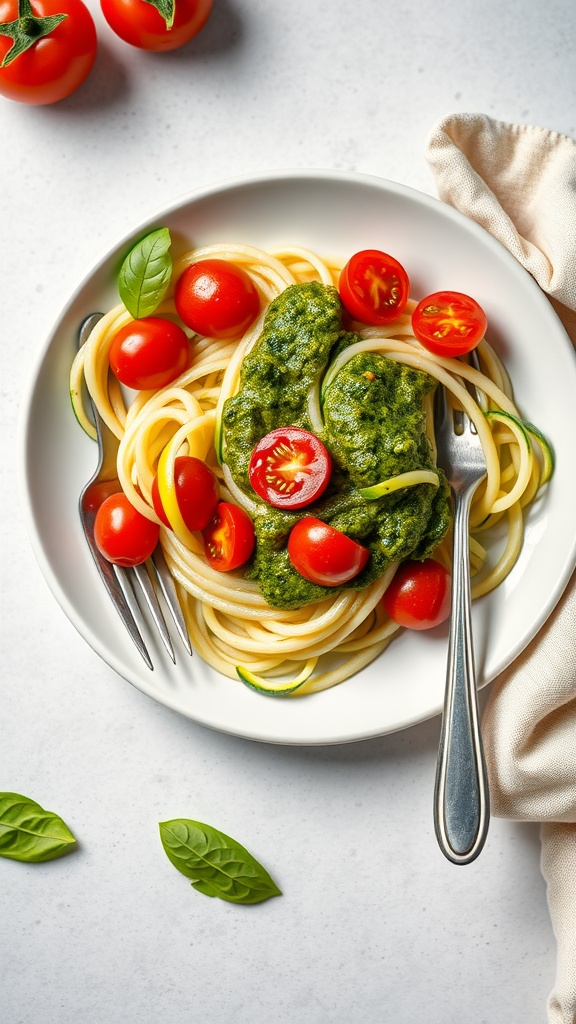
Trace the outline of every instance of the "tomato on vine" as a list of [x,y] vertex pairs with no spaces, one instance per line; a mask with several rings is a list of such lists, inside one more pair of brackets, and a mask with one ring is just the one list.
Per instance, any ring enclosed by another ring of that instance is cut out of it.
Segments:
[[101,0],[101,9],[106,20],[114,32],[123,40],[133,46],[150,51],[166,51],[175,49],[184,45],[200,32],[208,19],[213,5],[213,0]]
[[89,10],[81,0],[0,0],[0,94],[9,99],[33,105],[44,105],[54,103],[67,97],[83,83],[93,66],[97,49],[97,39],[95,25]]

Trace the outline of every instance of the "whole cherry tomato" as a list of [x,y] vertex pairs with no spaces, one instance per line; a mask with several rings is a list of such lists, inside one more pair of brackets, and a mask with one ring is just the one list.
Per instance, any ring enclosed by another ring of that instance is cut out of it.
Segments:
[[212,568],[224,572],[232,570],[242,565],[251,557],[255,544],[255,534],[251,518],[241,507],[222,501],[218,505],[212,520],[203,532],[205,554]]
[[376,326],[390,322],[402,313],[408,301],[410,285],[408,276],[404,268],[397,260],[385,253],[378,250],[364,250],[353,255],[341,272],[338,287],[341,300],[345,308],[353,318],[367,324]]
[[249,477],[252,488],[273,507],[295,509],[308,505],[323,493],[330,479],[331,467],[331,457],[324,445],[314,434],[306,430],[290,426],[273,430],[258,442],[253,451],[249,466]]
[[470,352],[484,336],[487,326],[487,320],[484,312],[476,300],[465,294],[451,291],[442,291],[431,294],[420,301],[412,314],[412,324],[415,336],[429,351],[441,356],[456,357]]
[[210,14],[214,0],[173,0],[172,7],[168,14],[161,13],[167,7],[152,0],[101,0],[101,8],[106,20],[115,33],[126,42],[136,47],[150,51],[166,51],[178,48],[189,42],[204,26]]
[[[218,479],[208,465],[198,458],[187,456],[180,456],[175,459],[174,468],[174,479],[177,504],[188,531],[201,531],[207,526],[213,516],[219,501],[219,486]],[[164,525],[170,527],[170,523],[162,504],[158,488],[157,476],[155,476],[152,486],[152,498],[154,509]]]
[[94,526],[94,537],[99,550],[108,561],[123,566],[133,566],[145,561],[155,549],[159,536],[159,526],[145,517],[131,504],[122,491],[111,495],[102,502],[97,511]]
[[95,25],[89,10],[81,0],[0,0],[0,94],[10,99],[29,104],[42,105],[54,103],[70,95],[83,83],[93,66],[97,49],[97,39]]
[[188,368],[190,356],[188,338],[181,327],[169,320],[152,316],[132,321],[119,330],[115,336],[110,349],[109,358],[110,365],[117,378],[127,387],[137,390],[155,390],[165,387],[183,373]]
[[305,578],[311,582],[327,586],[339,586],[354,578],[365,567],[370,551],[334,527],[312,516],[307,516],[297,522],[290,532],[287,548],[289,558],[294,568]]
[[389,617],[402,626],[417,630],[433,628],[446,620],[450,612],[451,592],[451,577],[447,570],[436,560],[429,558],[420,562],[408,560],[400,565],[383,597],[383,605]]
[[246,331],[259,312],[260,302],[256,287],[247,272],[230,261],[218,259],[206,259],[190,265],[182,274],[176,284],[174,299],[177,311],[183,322],[198,334],[219,339],[238,337]]

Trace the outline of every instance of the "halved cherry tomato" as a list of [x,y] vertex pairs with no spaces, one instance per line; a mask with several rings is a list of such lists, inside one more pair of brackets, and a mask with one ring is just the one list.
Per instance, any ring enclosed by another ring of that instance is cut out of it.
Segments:
[[119,330],[115,336],[110,349],[109,358],[110,365],[117,378],[127,387],[137,390],[155,390],[165,387],[183,373],[188,368],[190,357],[189,342],[184,330],[176,324],[164,318],[151,316],[133,321]]
[[[67,97],[83,83],[94,65],[97,49],[96,25],[88,8],[81,0],[3,0],[0,6],[0,94],[12,100],[35,105],[51,104]],[[12,40],[14,31],[18,32],[18,44]]]
[[[197,457],[181,456],[174,460],[174,480],[178,507],[185,524],[189,531],[201,531],[209,524],[219,502],[219,486],[218,479],[208,465]],[[153,506],[158,516],[165,525],[171,527],[161,502],[158,486],[157,476],[155,475],[151,490]]]
[[484,336],[487,326],[487,320],[484,312],[476,300],[465,294],[452,291],[440,291],[427,296],[418,303],[412,315],[412,324],[415,336],[427,349],[437,355],[456,357],[470,352]]
[[166,51],[175,49],[184,45],[200,32],[207,20],[212,8],[213,0],[175,0],[172,24],[168,15],[159,12],[167,9],[169,5],[163,5],[157,0],[153,3],[148,0],[101,0],[101,8],[106,20],[115,33],[126,42],[136,47],[150,51]]
[[385,610],[392,619],[402,626],[416,630],[433,628],[446,620],[450,612],[451,590],[451,575],[438,561],[429,558],[420,562],[408,560],[400,565],[382,599]]
[[404,268],[397,260],[385,253],[378,250],[363,250],[353,255],[341,272],[338,288],[341,300],[346,309],[353,318],[369,325],[378,325],[390,322],[402,313],[408,301],[410,285],[408,276]]
[[290,426],[273,430],[258,442],[253,451],[249,466],[249,477],[252,488],[273,507],[296,509],[306,506],[321,495],[329,482],[332,464],[330,454],[317,436],[306,430]]
[[214,569],[224,572],[232,570],[242,565],[250,558],[255,546],[255,535],[251,517],[241,508],[228,502],[220,501],[210,524],[203,530],[204,550],[209,563]]
[[244,333],[259,313],[260,301],[257,289],[247,272],[230,261],[218,259],[206,259],[193,264],[186,268],[176,283],[174,299],[177,311],[183,322],[198,334],[219,339],[238,337]]
[[95,541],[103,556],[109,561],[122,566],[133,566],[145,561],[152,553],[158,541],[159,533],[158,525],[145,517],[131,504],[122,491],[106,498],[99,507],[95,517],[94,530]]
[[297,522],[290,532],[287,548],[289,558],[294,568],[305,578],[311,582],[329,587],[342,585],[355,577],[365,567],[370,551],[337,529],[315,517],[307,516]]

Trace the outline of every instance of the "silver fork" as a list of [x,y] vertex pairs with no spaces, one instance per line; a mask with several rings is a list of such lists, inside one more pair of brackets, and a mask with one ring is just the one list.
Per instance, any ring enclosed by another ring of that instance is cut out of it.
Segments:
[[[172,577],[159,544],[148,561],[132,568],[121,567],[107,561],[99,551],[94,538],[94,523],[98,505],[106,495],[122,489],[117,474],[118,440],[102,419],[90,399],[98,439],[99,459],[97,469],[82,491],[79,500],[79,512],[87,542],[103,582],[116,610],[149,669],[153,670],[153,664],[143,637],[144,618],[135,593],[140,592],[151,614],[157,630],[168,653],[174,663],[176,659],[172,642],[158,599],[152,578],[158,582],[186,650],[192,656],[192,648]],[[85,343],[102,314],[96,312],[87,317],[80,326],[78,337],[79,348]]]
[[453,863],[464,864],[473,861],[481,851],[487,835],[490,814],[488,784],[479,721],[470,606],[469,525],[470,504],[475,491],[486,474],[486,464],[478,434],[466,413],[454,413],[446,398],[445,389],[440,384],[437,389],[435,415],[438,465],[444,469],[452,491],[454,512],[453,531],[453,563],[450,629],[445,698],[436,776],[434,807],[434,821],[437,840],[444,855]]

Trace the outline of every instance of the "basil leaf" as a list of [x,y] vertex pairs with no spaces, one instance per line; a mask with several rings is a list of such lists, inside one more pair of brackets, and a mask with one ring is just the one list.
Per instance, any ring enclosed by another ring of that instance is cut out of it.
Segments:
[[243,846],[222,832],[207,824],[187,819],[176,819],[159,824],[161,840],[166,854],[173,865],[190,880],[193,887],[206,895],[241,904],[254,904],[282,893],[265,869]]
[[165,21],[167,30],[171,29],[173,25],[175,13],[175,0],[144,0],[152,6],[156,8]]
[[76,839],[59,815],[43,809],[39,804],[27,797],[16,793],[0,792],[0,856],[26,862],[42,862],[57,858],[70,851],[76,843]]
[[169,284],[172,271],[172,262],[169,252],[171,238],[168,228],[161,228],[150,233],[140,240],[130,251],[124,260],[120,269],[118,285],[120,297],[130,314],[136,319],[146,317],[155,311],[165,294]]

